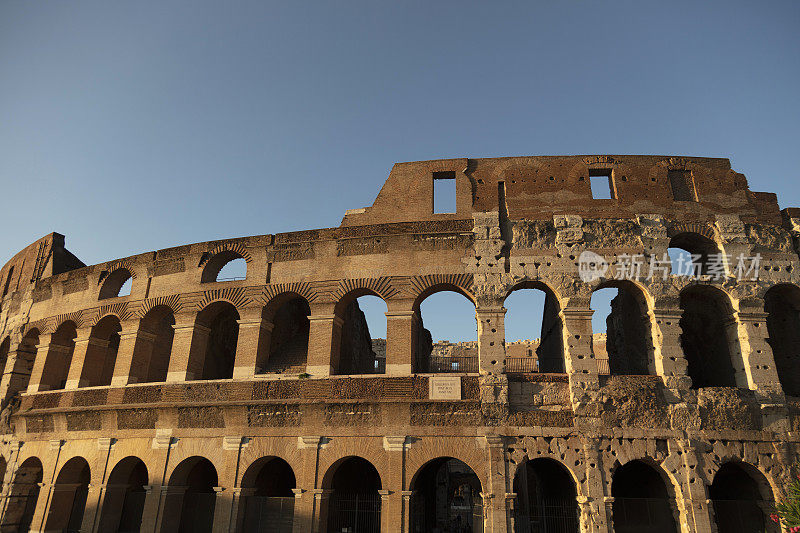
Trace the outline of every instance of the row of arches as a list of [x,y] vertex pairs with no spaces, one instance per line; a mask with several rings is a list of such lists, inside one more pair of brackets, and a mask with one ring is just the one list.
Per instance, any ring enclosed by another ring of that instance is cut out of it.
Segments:
[[[469,465],[453,457],[439,457],[424,464],[410,480],[410,532],[483,532],[483,484]],[[563,464],[551,458],[537,458],[519,463],[513,478],[514,503],[511,514],[514,533],[579,532],[580,515],[575,478]],[[613,469],[610,489],[613,530],[618,533],[677,533],[681,514],[672,485],[661,467],[646,460],[632,460]],[[375,466],[360,456],[347,456],[335,462],[322,477],[321,486],[326,497],[321,500],[320,521],[327,524],[327,531],[351,531],[355,533],[377,533],[381,530],[382,480]],[[268,456],[253,461],[242,476],[233,529],[238,532],[290,533],[294,528],[297,481],[292,467],[280,457]],[[732,461],[721,465],[707,491],[718,533],[760,533],[771,526],[766,517],[775,504],[769,482],[756,468],[744,462]],[[161,531],[210,533],[213,525],[219,479],[212,461],[195,455],[180,462],[171,473],[162,512]],[[141,530],[150,476],[143,460],[131,455],[118,462],[109,475],[100,512],[96,517],[99,531],[128,533]],[[44,530],[81,531],[86,511],[91,476],[88,462],[83,457],[73,457],[62,466],[55,480]],[[27,531],[38,526],[33,521],[43,475],[42,462],[32,456],[16,468],[2,516],[2,530]],[[6,463],[0,458],[0,475],[5,473]]]
[[[694,283],[680,292],[680,341],[694,388],[713,386],[746,386],[737,322],[730,298],[720,288]],[[657,374],[653,333],[654,318],[644,289],[630,281],[620,280],[601,285],[596,292],[615,291],[608,313],[606,343],[609,375]],[[270,326],[259,340],[255,373],[303,373],[307,363],[310,332],[310,304],[302,295],[285,292],[263,308],[261,319]],[[368,299],[386,304],[376,293],[363,290],[344,297],[333,311],[340,321],[331,342],[331,367],[338,374],[382,373],[386,358],[371,334],[373,326],[358,303]],[[197,313],[192,350],[199,353],[192,373],[193,379],[231,379],[239,341],[240,313],[232,303],[216,300]],[[774,286],[765,294],[766,327],[780,381],[787,395],[800,396],[800,365],[796,364],[800,342],[800,287],[788,283]],[[514,311],[524,293],[540,294],[541,310],[539,314],[539,340],[521,357],[509,357],[509,371],[515,371],[510,362],[528,359],[533,362],[521,370],[557,373],[565,372],[562,313],[554,293],[543,283],[527,282],[511,291],[505,302]],[[173,344],[175,317],[169,306],[161,305],[151,309],[140,321],[127,380],[132,383],[166,381]],[[106,315],[90,329],[85,359],[79,375],[73,376],[76,386],[104,386],[112,383],[120,342],[121,322],[115,315]],[[437,355],[433,351],[434,339],[422,317],[423,305],[437,295],[448,293],[464,301],[467,309],[462,315],[475,324],[475,305],[466,292],[453,286],[441,285],[415,305],[415,320],[412,332],[413,372],[444,371],[434,367]],[[62,389],[67,385],[77,334],[77,324],[67,320],[51,335],[38,390]],[[23,339],[20,352],[32,357],[39,342],[38,330],[31,329]],[[5,365],[10,346],[9,336],[0,342],[0,365]],[[474,371],[478,369],[463,365],[443,370]],[[457,315],[452,296],[446,305]],[[477,342],[471,356],[476,367]],[[506,346],[510,356],[514,342]],[[513,322],[513,313],[508,314],[507,322]]]

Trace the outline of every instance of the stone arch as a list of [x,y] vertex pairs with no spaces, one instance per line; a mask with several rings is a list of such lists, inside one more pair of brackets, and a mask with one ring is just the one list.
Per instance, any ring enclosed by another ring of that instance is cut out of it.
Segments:
[[579,532],[579,510],[577,502],[578,485],[572,471],[556,458],[542,457],[531,459],[526,459],[518,464],[514,475],[512,492],[516,494],[515,519],[515,533],[528,533],[532,531],[558,531],[566,533],[572,531]]
[[262,342],[259,342],[259,351],[256,362],[256,374],[269,373],[278,373],[299,374],[305,372],[307,363],[310,328],[309,316],[311,312],[308,299],[301,294],[293,291],[288,291],[279,294],[270,299],[262,310],[262,319],[269,325],[267,334],[262,331]]
[[[652,375],[656,374],[653,334],[654,320],[647,291],[641,285],[630,280],[608,280],[599,284],[593,291],[608,289],[617,289],[617,294],[611,302],[611,311],[606,319],[607,327],[605,347],[607,358],[608,372],[612,375]],[[599,343],[595,343],[593,338],[593,345],[599,367],[603,358]]]
[[339,334],[336,338],[338,346],[333,346],[331,366],[335,374],[369,374],[380,373],[379,361],[372,345],[372,338],[367,319],[364,313],[359,306],[358,298],[365,296],[373,296],[381,300],[388,309],[388,305],[385,298],[375,290],[365,287],[361,287],[352,290],[341,296],[334,308],[334,315],[341,320],[341,326],[338,326]]
[[180,462],[173,470],[169,478],[168,491],[164,508],[164,518],[162,530],[167,531],[210,533],[212,530],[216,497],[215,489],[218,485],[218,476],[217,471],[212,462],[201,456],[191,456]]
[[[720,247],[716,241],[716,235],[710,228],[704,227],[688,227],[675,225],[670,228],[668,235],[670,238],[668,248],[677,248],[697,257],[697,263],[693,259],[692,264],[694,269],[692,272],[695,276],[708,273],[711,260],[713,255],[721,253]],[[673,264],[673,273],[681,274],[676,267],[678,266]],[[725,276],[724,263],[721,274]]]
[[88,461],[80,456],[74,456],[63,464],[56,479],[45,527],[47,531],[65,530],[72,531],[80,531],[83,520],[91,478],[91,472]]
[[680,307],[684,311],[680,320],[681,334],[680,339],[682,348],[688,364],[688,373],[692,380],[692,389],[711,386],[723,386],[728,387],[745,386],[744,366],[741,360],[741,351],[739,347],[738,332],[732,301],[728,295],[720,289],[709,285],[692,284],[680,291]]
[[[535,354],[536,361],[531,370],[546,373],[562,373],[566,372],[563,337],[563,321],[561,317],[561,302],[556,292],[551,285],[539,280],[526,280],[513,285],[507,292],[503,301],[504,307],[509,297],[517,291],[534,290],[542,291],[545,295],[541,326],[539,333],[538,343],[535,347],[531,344],[531,354]],[[512,362],[512,372],[514,363]]]
[[127,268],[122,267],[114,270],[103,279],[98,298],[100,300],[118,297],[119,296],[127,296],[128,294],[121,295],[120,292],[122,288],[128,280],[133,280],[134,276],[132,272]]
[[[195,377],[203,380],[232,378],[239,331],[238,321],[240,317],[239,313],[235,306],[229,302],[222,300],[217,300],[207,305],[198,314],[196,320],[196,328],[199,326],[207,329],[207,336],[204,335],[203,343],[197,347],[198,352],[203,354],[198,367],[193,369]],[[193,343],[201,341],[196,335]]]
[[17,362],[16,363],[16,368],[7,368],[8,372],[14,372],[16,379],[9,380],[9,387],[8,394],[11,395],[18,392],[25,392],[28,388],[30,381],[32,370],[38,353],[39,337],[39,329],[35,327],[30,327],[25,333],[16,351]]
[[664,471],[652,461],[635,459],[620,465],[616,465],[612,472],[611,493],[613,498],[612,511],[614,531],[621,533],[676,533],[679,519],[674,487]]
[[296,486],[296,477],[294,471],[287,461],[275,456],[265,456],[254,461],[247,467],[241,481],[242,495],[239,504],[237,531],[260,531],[268,529],[277,533],[291,533],[293,524],[295,499],[293,490]]
[[413,355],[412,372],[477,372],[477,316],[473,318],[475,325],[475,336],[474,347],[466,343],[462,348],[462,353],[437,357],[433,356],[433,338],[430,331],[425,328],[421,306],[424,301],[435,294],[443,292],[452,292],[462,295],[475,307],[477,301],[471,293],[458,284],[451,281],[443,281],[435,283],[431,283],[417,293],[412,308],[415,318],[412,328],[412,351]]
[[412,533],[422,533],[435,530],[447,530],[453,526],[457,532],[468,526],[470,531],[482,531],[483,521],[482,485],[478,476],[472,468],[464,462],[452,457],[445,456],[431,459],[423,464],[414,474],[409,485],[412,492],[410,509],[411,513],[410,520]]
[[158,305],[149,309],[139,322],[139,329],[134,347],[129,378],[129,383],[160,382],[166,381],[174,336],[175,315],[172,308],[166,305]]
[[718,533],[759,533],[763,531],[777,532],[780,528],[767,518],[774,505],[774,495],[770,482],[754,465],[738,460],[733,460],[722,463],[708,486],[708,494],[711,501]]
[[248,268],[252,259],[245,249],[230,248],[222,248],[203,255],[199,266],[203,268],[201,275],[201,283],[211,283],[216,282],[220,271],[228,264],[239,259],[243,260]]
[[771,287],[764,296],[764,310],[767,314],[768,342],[772,349],[776,368],[780,382],[785,394],[796,397],[800,395],[800,287],[794,284],[783,283]]
[[43,465],[37,457],[33,456],[24,460],[14,471],[8,498],[2,521],[3,530],[16,531],[29,531],[34,514],[40,489],[39,485],[43,480]]
[[98,531],[138,531],[140,528],[146,495],[145,486],[149,484],[148,470],[144,462],[136,456],[127,456],[116,463],[112,469],[107,482]]
[[327,531],[341,531],[358,526],[358,530],[367,533],[379,533],[381,525],[381,501],[382,479],[376,467],[369,461],[359,456],[350,455],[336,460],[327,470],[322,479],[321,488],[330,490],[330,497],[322,504],[321,515],[323,523],[327,522]]
[[101,318],[91,329],[83,365],[78,383],[78,387],[93,386],[106,386],[111,384],[120,342],[121,323],[119,317],[113,314],[108,314]]
[[65,321],[58,326],[53,334],[45,356],[45,360],[39,385],[39,391],[63,389],[65,387],[75,347],[75,339],[77,335],[77,327],[74,321]]

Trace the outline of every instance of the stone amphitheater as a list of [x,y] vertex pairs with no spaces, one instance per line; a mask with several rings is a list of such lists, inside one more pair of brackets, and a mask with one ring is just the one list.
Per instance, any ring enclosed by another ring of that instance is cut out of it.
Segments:
[[[53,232],[20,251],[0,271],[0,351],[2,415],[0,531],[280,532],[348,533],[733,532],[780,531],[767,516],[796,471],[800,421],[800,209],[780,209],[775,194],[751,191],[727,159],[659,156],[544,156],[482,159],[454,159],[396,164],[371,207],[347,211],[338,227],[189,244],[87,266],[65,248],[64,236]],[[420,311],[423,300],[440,291],[455,291],[475,306],[475,343],[434,343]],[[545,293],[541,327],[527,341],[505,342],[506,297],[526,289]],[[676,248],[692,255],[693,277],[665,267],[662,275],[632,276],[623,259],[637,257],[650,266]],[[357,298],[379,296],[386,304],[386,339],[372,340]],[[606,336],[592,334],[592,294],[606,288],[616,289]],[[455,207],[446,213],[435,207],[441,184],[452,188]],[[245,279],[219,279],[225,264],[246,261]],[[581,270],[586,252],[595,258],[589,277]],[[745,277],[736,258],[752,258]]]

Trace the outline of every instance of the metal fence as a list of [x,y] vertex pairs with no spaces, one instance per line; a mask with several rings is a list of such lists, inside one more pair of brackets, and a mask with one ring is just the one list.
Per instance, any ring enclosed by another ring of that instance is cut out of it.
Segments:
[[483,533],[483,510],[481,498],[477,497],[471,501],[471,505],[455,505],[451,504],[442,509],[437,510],[438,516],[429,514],[426,510],[426,500],[422,494],[413,494],[411,502],[411,533],[429,533],[436,531],[443,533]]
[[240,533],[292,533],[295,497],[273,497],[247,496],[242,499],[244,514]]
[[675,523],[669,500],[653,498],[629,498],[615,497],[613,504],[613,515],[614,531],[620,533],[676,533]]
[[760,533],[764,531],[766,526],[763,512],[760,507],[758,502],[754,500],[725,500],[713,499],[713,506],[719,533]]
[[380,533],[381,498],[379,494],[348,493],[335,492],[331,495],[328,505],[328,533]]
[[506,372],[511,373],[535,373],[539,372],[539,360],[535,357],[506,357]]
[[[180,533],[210,533],[212,529],[216,498],[216,493],[196,493],[188,492],[184,494],[168,494],[165,500],[165,508],[164,512],[170,523],[176,524],[176,530]],[[173,530],[171,527],[166,530]]]
[[429,360],[429,365],[428,372],[433,373],[471,373],[478,372],[478,358],[470,356],[431,356]]
[[519,507],[515,515],[515,522],[514,533],[579,533],[579,519],[577,503],[575,499],[548,499],[539,502],[535,509],[527,510]]

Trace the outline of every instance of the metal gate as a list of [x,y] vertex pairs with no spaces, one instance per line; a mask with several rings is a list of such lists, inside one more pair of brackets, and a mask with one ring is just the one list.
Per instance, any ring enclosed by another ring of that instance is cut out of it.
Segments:
[[411,533],[429,533],[435,529],[442,533],[483,533],[483,526],[484,522],[482,502],[481,497],[476,497],[470,505],[453,505],[452,500],[446,508],[446,516],[437,521],[436,517],[429,515],[426,511],[426,502],[423,495],[415,493],[411,500]]
[[292,533],[295,497],[275,497],[247,496],[242,499],[244,514],[241,533]]
[[538,503],[537,507],[527,512],[519,507],[515,514],[515,533],[577,533],[579,529],[578,507],[575,499],[545,499]]
[[334,492],[329,499],[328,508],[328,533],[380,533],[381,498],[379,494],[347,493]]
[[675,533],[675,523],[669,500],[654,498],[628,498],[616,497],[613,503],[613,517],[614,531],[621,533]]
[[[180,522],[177,526],[178,533],[210,533],[212,529],[216,498],[216,493],[192,493],[188,492],[184,494],[169,494],[166,498],[164,511],[165,515],[171,515],[178,512]],[[168,532],[176,530],[171,527],[165,528]],[[169,519],[177,521],[173,516]]]
[[764,515],[757,501],[753,500],[725,500],[713,499],[713,506],[719,533],[762,533],[765,529],[765,524]]

